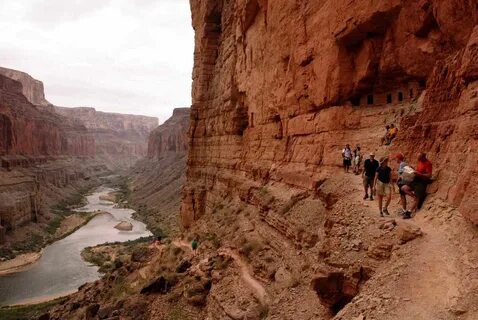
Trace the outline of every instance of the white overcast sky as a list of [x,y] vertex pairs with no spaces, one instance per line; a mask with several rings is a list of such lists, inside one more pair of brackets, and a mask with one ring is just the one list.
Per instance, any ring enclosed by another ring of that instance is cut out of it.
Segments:
[[56,105],[69,107],[88,106],[104,111],[157,116],[162,123],[172,112],[174,107],[189,107],[191,103],[191,76],[193,60],[194,40],[188,0],[0,0],[0,66],[21,70],[44,82],[47,100]]

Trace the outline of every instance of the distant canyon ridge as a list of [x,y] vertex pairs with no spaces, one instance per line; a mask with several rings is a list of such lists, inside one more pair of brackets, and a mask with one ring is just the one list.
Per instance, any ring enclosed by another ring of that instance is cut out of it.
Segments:
[[51,207],[63,199],[70,197],[97,177],[103,174],[131,166],[138,160],[147,156],[149,133],[158,126],[158,118],[152,117],[100,112],[91,107],[67,108],[53,105],[45,97],[43,83],[24,72],[0,67],[0,242],[6,243],[7,247],[16,243],[28,241],[32,234],[41,234],[44,226],[49,225],[54,217],[51,212]]

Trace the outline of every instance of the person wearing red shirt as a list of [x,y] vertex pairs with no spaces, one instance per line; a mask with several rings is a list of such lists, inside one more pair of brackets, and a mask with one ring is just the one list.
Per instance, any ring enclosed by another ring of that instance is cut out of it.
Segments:
[[431,179],[432,175],[432,164],[427,158],[425,153],[420,153],[418,159],[418,161],[416,169],[416,177],[421,180],[428,183]]
[[411,196],[415,200],[410,211],[406,211],[404,215],[406,219],[411,217],[411,213],[421,208],[426,196],[426,191],[427,185],[431,182],[432,178],[432,164],[427,158],[425,153],[418,153],[418,161],[417,165],[415,169],[415,177],[413,181],[410,185],[404,185],[401,189],[403,192]]
[[431,161],[428,160],[425,153],[419,153],[414,182],[413,183],[413,190],[417,198],[417,208],[420,209],[426,197],[426,189],[428,184],[431,183],[433,170]]

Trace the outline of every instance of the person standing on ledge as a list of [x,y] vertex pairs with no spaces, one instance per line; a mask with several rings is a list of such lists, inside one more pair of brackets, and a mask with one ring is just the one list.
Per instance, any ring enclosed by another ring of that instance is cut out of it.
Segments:
[[375,160],[375,155],[374,153],[370,153],[370,158],[365,160],[364,163],[364,169],[362,173],[363,182],[365,194],[363,199],[365,200],[369,198],[368,192],[369,187],[370,189],[370,200],[373,200],[374,186],[374,180],[376,172],[379,166],[379,164],[377,160]]
[[191,243],[191,245],[194,255],[196,255],[196,252],[198,251],[196,251],[199,245],[199,241],[198,243],[197,237],[194,237]]
[[353,152],[353,170],[355,174],[355,175],[359,175],[360,171],[360,167],[362,159],[361,148],[358,144]]
[[[378,204],[380,212],[380,216],[389,215],[388,208],[391,201],[392,189],[391,179],[391,175],[392,169],[388,165],[388,158],[383,156],[380,160],[380,166],[377,168],[374,181],[374,185],[376,189],[376,193],[378,200]],[[382,206],[384,197],[386,197],[385,207]]]
[[347,173],[349,172],[349,169],[351,165],[352,155],[352,151],[349,144],[346,144],[345,148],[342,151],[343,162],[344,172]]

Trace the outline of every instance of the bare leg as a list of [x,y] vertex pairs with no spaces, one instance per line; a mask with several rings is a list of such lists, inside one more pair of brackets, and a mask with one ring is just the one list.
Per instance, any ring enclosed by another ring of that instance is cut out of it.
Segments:
[[385,207],[385,209],[389,210],[388,209],[389,205],[390,205],[392,196],[391,193],[387,196]]
[[404,195],[400,195],[401,204],[404,211],[407,211],[407,203],[406,196]]
[[382,210],[383,196],[381,195],[376,196],[378,197],[378,204],[380,213],[382,216]]

